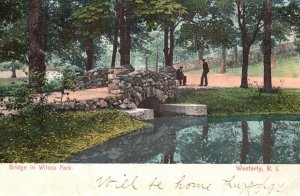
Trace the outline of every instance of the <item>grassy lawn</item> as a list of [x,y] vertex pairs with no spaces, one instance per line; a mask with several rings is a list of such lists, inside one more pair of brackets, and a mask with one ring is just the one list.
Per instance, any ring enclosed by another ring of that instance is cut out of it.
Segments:
[[[300,77],[300,58],[297,54],[293,53],[285,53],[287,54],[282,54],[277,56],[276,66],[272,68],[272,77],[291,77],[293,78]],[[249,63],[248,74],[248,76],[257,76],[262,77],[263,75],[263,62],[260,60],[261,61]],[[226,70],[226,74],[231,75],[241,76],[241,71],[242,71],[241,67],[227,67]],[[220,69],[219,65],[211,65],[210,70],[211,73],[220,73]],[[200,74],[201,71],[198,66],[196,70],[189,71],[185,73],[194,74]]]
[[71,155],[107,141],[113,138],[130,133],[140,128],[147,127],[146,123],[132,119],[126,115],[113,110],[96,110],[94,111],[83,111],[57,112],[48,114],[42,127],[36,124],[36,120],[28,118],[24,119],[19,117],[0,117],[0,132],[1,136],[0,141],[0,162],[58,162],[62,161]]
[[193,91],[182,93],[179,99],[170,101],[172,103],[182,103],[203,104],[207,105],[208,109],[208,115],[211,116],[239,115],[246,114],[300,114],[300,90],[281,90],[281,88],[278,92],[270,93],[261,93],[261,95],[257,89],[223,88],[215,88],[217,89],[212,89],[197,91]]
[[17,85],[21,84],[24,80],[23,78],[0,78],[0,88],[8,87],[12,85]]

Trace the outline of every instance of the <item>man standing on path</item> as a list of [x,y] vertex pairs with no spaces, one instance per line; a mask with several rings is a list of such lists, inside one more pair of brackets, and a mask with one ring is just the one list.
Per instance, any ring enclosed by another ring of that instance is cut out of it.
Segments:
[[203,82],[204,82],[204,86],[207,86],[208,84],[208,82],[207,75],[209,71],[208,64],[205,60],[206,59],[202,59],[203,63],[202,66],[203,70],[201,78],[201,82],[199,86],[203,86]]

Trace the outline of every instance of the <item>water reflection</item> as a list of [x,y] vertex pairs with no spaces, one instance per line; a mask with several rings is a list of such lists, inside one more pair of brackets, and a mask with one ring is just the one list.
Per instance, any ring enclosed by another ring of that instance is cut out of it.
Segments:
[[268,121],[264,121],[263,124],[263,163],[265,164],[269,164],[271,161],[272,142],[271,140],[272,130],[272,122]]
[[249,152],[249,147],[248,130],[248,125],[247,121],[242,121],[242,139],[241,156],[240,163],[242,164],[246,163],[247,156]]
[[263,163],[267,164],[272,163],[300,163],[300,121],[295,119],[291,120],[280,120],[277,118],[242,118],[215,120],[208,120],[204,117],[198,117],[180,116],[178,117],[162,117],[151,121],[152,127],[132,134],[115,139],[107,143],[95,147],[72,157],[64,162],[99,163],[202,163],[252,163]]

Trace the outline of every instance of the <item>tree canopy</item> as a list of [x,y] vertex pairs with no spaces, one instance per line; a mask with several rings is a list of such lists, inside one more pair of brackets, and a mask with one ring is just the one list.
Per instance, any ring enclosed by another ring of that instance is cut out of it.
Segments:
[[[248,65],[249,52],[252,45],[263,45],[264,5],[261,0],[221,0],[217,1],[211,0],[107,0],[34,0],[35,3],[40,3],[41,7],[39,19],[43,50],[47,61],[51,62],[55,55],[61,62],[67,63],[90,70],[102,59],[108,58],[102,56],[112,54],[111,65],[114,66],[119,51],[120,65],[130,64],[131,52],[138,51],[142,54],[149,54],[159,46],[164,56],[164,64],[168,66],[173,65],[175,47],[179,46],[191,52],[197,52],[203,55],[207,49],[224,48],[231,48],[239,42],[243,49],[243,59],[241,87],[247,87]],[[28,6],[32,4],[24,0],[2,0],[0,7],[0,61],[7,61],[16,60],[29,61],[28,48],[32,37],[28,18],[33,10]],[[272,9],[271,40],[274,44],[287,40],[288,35],[294,35],[296,39],[295,43],[300,49],[300,18],[299,14],[300,6],[299,0],[272,0]],[[159,45],[154,41],[159,39],[152,34],[160,31],[164,41]],[[150,42],[153,46],[149,47]]]

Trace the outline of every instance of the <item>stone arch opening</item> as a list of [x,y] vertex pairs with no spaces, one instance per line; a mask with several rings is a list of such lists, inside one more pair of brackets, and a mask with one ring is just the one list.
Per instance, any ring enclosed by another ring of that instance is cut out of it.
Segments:
[[136,106],[139,108],[149,109],[153,109],[154,111],[154,116],[156,117],[161,116],[160,111],[160,107],[161,101],[160,101],[155,97],[150,97],[148,98],[147,98],[138,104],[140,105]]

